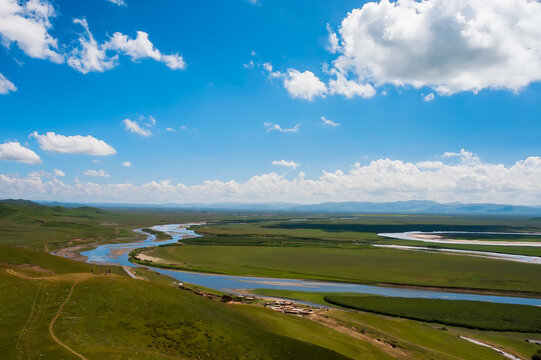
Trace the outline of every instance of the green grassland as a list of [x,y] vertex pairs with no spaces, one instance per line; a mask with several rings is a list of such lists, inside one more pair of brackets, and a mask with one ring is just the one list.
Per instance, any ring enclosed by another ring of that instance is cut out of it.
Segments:
[[[56,338],[87,359],[279,359],[433,359],[435,355],[440,359],[499,359],[497,353],[469,343],[447,332],[429,327],[412,335],[411,325],[393,324],[401,335],[389,335],[379,330],[348,324],[356,314],[338,314],[334,311],[324,312],[322,318],[333,319],[333,326],[326,326],[316,321],[278,313],[256,306],[222,304],[176,288],[164,279],[158,282],[139,280],[113,275],[97,275],[77,273],[51,274],[48,269],[24,271],[25,276],[36,276],[41,271],[46,271],[35,279],[23,279],[8,273],[5,269],[13,269],[22,274],[23,270],[19,265],[0,264],[0,321],[4,327],[0,334],[0,351],[5,358],[77,359],[53,341],[48,331],[51,321],[66,298],[73,283],[77,281],[73,292],[53,327]],[[64,259],[52,256],[49,262],[58,270],[68,270],[71,265]],[[374,316],[369,322],[387,324],[388,320]],[[342,329],[361,334],[354,337]]]
[[[0,334],[0,351],[4,358],[29,358],[40,357],[56,359],[73,357],[51,339],[47,329],[60,304],[66,299],[70,287],[77,281],[72,295],[54,326],[55,335],[67,345],[89,359],[161,359],[184,358],[217,359],[256,358],[291,358],[312,359],[320,355],[330,359],[343,359],[362,352],[370,358],[378,359],[381,353],[376,347],[353,341],[346,335],[334,333],[321,344],[315,345],[307,340],[329,335],[329,329],[311,321],[279,314],[263,308],[246,311],[240,306],[229,305],[203,298],[165,283],[137,280],[116,275],[101,275],[86,273],[55,273],[73,270],[71,261],[50,255],[50,259],[40,261],[42,269],[24,269],[23,262],[28,265],[26,253],[19,256],[14,253],[11,264],[0,263],[0,321],[4,327]],[[8,268],[33,279],[21,278],[8,273]],[[281,328],[291,328],[290,334],[284,335]],[[274,326],[268,325],[267,320],[276,322]]]
[[[425,356],[435,356],[431,351],[436,351],[436,358],[444,358],[438,351],[447,351],[457,356],[465,356],[463,352],[472,351],[464,347],[457,336],[461,335],[476,339],[497,346],[503,346],[509,352],[523,358],[529,358],[540,346],[526,341],[526,339],[540,339],[539,333],[525,333],[479,330],[447,325],[446,326],[398,317],[390,317],[374,313],[359,311],[349,312],[334,310],[330,310],[326,315],[340,323],[352,326],[362,332],[367,332],[373,335],[399,344],[404,347],[417,348]],[[324,300],[328,296],[359,296],[359,294],[345,293],[319,293],[315,292],[268,289],[254,289],[249,292],[257,295],[292,299],[341,308]],[[535,326],[540,326],[533,319],[527,320]],[[488,317],[494,318],[494,314],[487,313]],[[478,307],[483,307],[484,303],[480,303]],[[517,322],[512,317],[511,322]],[[505,316],[505,312],[499,315]],[[373,297],[371,294],[366,297]]]
[[470,343],[465,343],[459,336],[464,336],[485,342],[523,359],[529,359],[541,346],[526,342],[526,339],[538,339],[540,334],[527,333],[495,332],[461,328],[386,316],[364,312],[351,312],[335,310],[327,313],[329,318],[348,326],[386,341],[395,343],[417,354],[414,358],[425,359],[462,359],[471,358],[488,359],[494,357],[501,359],[505,358],[495,352]]
[[[484,251],[533,256],[541,256],[541,247],[476,245],[454,244],[440,244],[418,241],[391,239],[378,236],[377,233],[388,232],[417,231],[488,231],[511,232],[541,232],[541,220],[537,218],[513,217],[470,217],[444,216],[385,216],[377,215],[371,216],[351,216],[345,219],[337,217],[319,218],[308,218],[304,221],[278,221],[274,219],[268,221],[246,222],[220,221],[197,227],[198,233],[210,236],[209,243],[232,243],[234,238],[243,240],[235,241],[235,245],[241,245],[244,240],[246,244],[260,242],[254,245],[278,245],[283,244],[294,245],[315,244],[329,246],[345,246],[387,244]],[[479,235],[476,239],[511,241],[541,241],[541,237],[502,235],[497,236]],[[192,239],[191,243],[203,244],[208,239]],[[473,236],[460,236],[454,233],[453,238],[473,239]]]
[[[541,282],[539,278],[540,265],[536,265],[472,257],[369,247],[347,248],[334,247],[242,246],[228,246],[216,245],[208,246],[186,245],[174,245],[154,248],[145,253],[151,256],[163,259],[162,263],[168,267],[176,267],[187,270],[228,274],[284,278],[307,279],[362,283],[387,283],[407,285],[494,290],[541,293]],[[157,262],[152,266],[160,266]]]
[[[384,283],[541,293],[540,266],[434,253],[411,252],[371,247],[378,243],[399,243],[376,236],[380,229],[423,227],[450,231],[462,225],[473,231],[539,231],[541,220],[520,218],[469,218],[426,216],[349,216],[345,218],[316,215],[299,215],[190,212],[177,210],[71,208],[48,206],[22,201],[0,201],[0,324],[0,358],[78,359],[56,342],[49,332],[53,319],[59,314],[52,327],[56,336],[67,346],[88,359],[409,359],[501,359],[497,352],[459,339],[460,334],[502,346],[508,351],[524,358],[531,356],[538,347],[523,339],[537,339],[539,334],[530,334],[484,331],[451,326],[445,331],[441,325],[372,313],[335,310],[325,311],[303,318],[279,313],[254,305],[234,305],[208,299],[173,285],[174,280],[149,269],[138,268],[133,271],[145,280],[131,279],[120,267],[89,264],[51,255],[46,252],[76,245],[86,249],[105,243],[130,242],[144,238],[132,230],[162,224],[208,221],[207,225],[196,227],[205,237],[184,240],[185,245],[172,245],[150,249],[150,255],[164,259],[164,266],[232,274],[370,283]],[[325,296],[346,294],[322,294],[276,291],[274,295],[325,304]],[[530,315],[524,326],[540,317],[527,311],[512,310],[509,323],[518,322]],[[186,288],[220,295],[221,292],[185,283]],[[290,221],[293,216],[308,221]],[[267,295],[272,295],[271,290],[260,290]]]
[[427,299],[393,298],[377,296],[328,295],[323,298],[326,302],[348,308],[388,315],[430,322],[435,322],[447,325],[466,327],[484,330],[491,330],[541,333],[541,308],[533,306],[455,300]]

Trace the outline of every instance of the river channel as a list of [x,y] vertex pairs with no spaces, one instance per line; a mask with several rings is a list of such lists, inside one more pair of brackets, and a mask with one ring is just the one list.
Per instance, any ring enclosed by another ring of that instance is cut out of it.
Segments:
[[[213,274],[171,270],[156,268],[150,268],[157,272],[171,277],[180,281],[210,288],[232,292],[236,290],[244,290],[260,288],[319,292],[340,292],[361,293],[394,297],[440,299],[479,301],[541,306],[541,299],[505,296],[499,296],[449,292],[397,287],[364,285],[349,283],[339,283],[289,279],[253,277]],[[134,230],[147,236],[144,241],[131,243],[102,245],[93,250],[82,252],[81,255],[86,256],[88,262],[114,264],[135,267],[140,266],[129,261],[129,252],[134,249],[175,243],[185,238],[199,236],[188,226],[196,224],[172,224],[154,226],[152,229],[170,234],[171,239],[160,241],[154,235],[146,233],[141,230]]]

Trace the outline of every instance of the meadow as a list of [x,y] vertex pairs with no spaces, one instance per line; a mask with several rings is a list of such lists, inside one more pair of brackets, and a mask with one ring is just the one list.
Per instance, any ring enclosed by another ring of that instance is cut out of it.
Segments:
[[[300,224],[291,215],[189,212],[176,210],[69,208],[42,205],[21,201],[0,201],[0,324],[0,353],[6,358],[97,359],[366,359],[501,359],[496,351],[470,343],[458,336],[468,336],[495,345],[523,358],[530,357],[539,346],[524,340],[538,338],[540,334],[469,329],[471,323],[454,326],[407,319],[409,312],[396,313],[392,316],[363,311],[321,310],[303,318],[266,309],[260,305],[228,304],[198,295],[187,288],[221,296],[222,292],[189,284],[180,289],[173,280],[150,269],[140,268],[131,270],[142,279],[131,279],[121,267],[86,263],[49,254],[55,250],[75,248],[79,251],[106,243],[128,242],[144,238],[132,230],[160,224],[207,221],[206,225],[193,227],[207,236],[183,240],[183,245],[174,244],[150,249],[150,254],[164,259],[164,266],[233,274],[371,283],[392,283],[428,286],[472,288],[534,294],[541,292],[536,266],[524,264],[441,254],[409,252],[374,248],[370,244],[385,241],[373,233],[357,228],[284,228],[282,224]],[[535,227],[536,222],[528,220],[460,219],[452,217],[333,217],[305,214],[308,223],[393,225],[411,222],[415,225],[448,223],[525,229]],[[330,305],[329,296],[348,296],[352,294],[321,294],[272,290],[256,290],[265,295],[285,296]],[[510,323],[530,326],[538,315],[521,309],[508,311]],[[155,232],[161,239],[167,235]]]
[[[234,244],[244,238],[236,239],[228,235],[234,245],[222,245],[211,237],[208,245],[179,245],[163,246],[144,251],[144,253],[161,260],[151,265],[195,271],[252,276],[320,280],[369,284],[393,284],[449,288],[460,288],[541,294],[541,282],[538,275],[541,270],[541,265],[536,265],[472,257],[422,252],[415,252],[365,246],[329,246],[325,244],[316,245],[308,243],[303,246],[296,243],[292,247],[286,244],[259,246]],[[197,239],[198,243],[207,241],[204,237]],[[273,242],[286,240],[273,239]]]
[[348,308],[410,319],[485,330],[528,332],[541,333],[541,308],[532,306],[455,300],[427,299],[393,298],[378,296],[328,295],[323,298],[328,303]]

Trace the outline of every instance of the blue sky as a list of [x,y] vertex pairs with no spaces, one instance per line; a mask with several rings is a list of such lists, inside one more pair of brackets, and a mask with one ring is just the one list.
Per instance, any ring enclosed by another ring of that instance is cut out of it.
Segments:
[[[5,80],[0,102],[0,143],[17,143],[38,155],[41,162],[18,156],[17,149],[0,148],[1,196],[72,201],[157,202],[270,201],[310,202],[356,200],[382,201],[420,199],[443,201],[502,202],[541,204],[541,190],[534,180],[540,173],[540,97],[539,50],[541,45],[535,29],[502,33],[487,29],[488,44],[471,53],[474,36],[458,40],[436,26],[411,34],[396,24],[384,22],[382,15],[392,14],[398,19],[418,2],[374,2],[371,9],[361,1],[158,1],[125,0],[125,6],[104,0],[83,1],[0,0],[12,9],[1,15],[35,20],[57,44],[44,46],[59,56],[44,53],[40,38],[24,38],[26,24],[0,27],[0,73]],[[424,0],[423,14],[430,20],[412,24],[448,24],[449,18],[439,14],[471,14],[470,29],[483,28],[477,15],[487,11],[509,28],[519,20],[535,24],[541,11],[524,0],[512,16],[482,0],[447,7],[439,0]],[[58,150],[40,143],[39,137],[49,132],[64,136],[89,136],[114,148],[116,153],[98,157],[90,150]],[[102,65],[89,65],[78,37],[89,38],[83,27],[73,19],[85,19],[97,46],[107,47]],[[372,47],[373,32],[384,27],[406,32]],[[137,30],[147,33],[152,46],[149,54],[130,41],[138,36]],[[125,118],[137,123],[149,137],[128,130]],[[30,3],[49,10],[49,17],[30,13]],[[518,48],[506,51],[497,44],[519,40]],[[351,82],[347,88],[330,83],[341,77]],[[518,173],[516,163],[529,159],[529,168]],[[152,186],[168,179],[175,188]],[[265,122],[296,131],[281,132]],[[117,32],[128,42],[113,42]],[[169,55],[174,56],[176,67],[165,62]],[[450,173],[459,175],[444,187]],[[130,183],[130,194],[118,189]],[[54,176],[53,169],[61,170],[66,176]],[[412,51],[426,46],[437,50]],[[429,167],[417,166],[428,161],[434,162]],[[332,35],[340,40],[333,48]],[[40,49],[37,53],[28,49],[35,45]],[[338,180],[324,176],[337,173]],[[337,124],[323,123],[323,117]],[[79,68],[69,61],[79,61]]]

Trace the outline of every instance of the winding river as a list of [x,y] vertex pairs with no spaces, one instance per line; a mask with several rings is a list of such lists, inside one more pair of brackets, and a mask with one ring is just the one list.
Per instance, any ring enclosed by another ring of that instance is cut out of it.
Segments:
[[[325,292],[346,292],[370,294],[395,297],[466,300],[541,306],[541,299],[504,296],[496,296],[415,289],[396,287],[364,285],[349,283],[340,283],[287,279],[237,276],[190,272],[152,268],[156,272],[172,277],[180,281],[210,288],[232,292],[242,289],[244,290],[258,288],[304,291]],[[184,238],[198,236],[193,230],[189,230],[189,226],[194,224],[155,225],[152,229],[164,232],[170,235],[172,239],[158,241],[154,235],[146,233],[141,230],[135,230],[148,236],[145,241],[133,243],[102,245],[92,250],[80,253],[87,258],[87,262],[116,264],[133,267],[140,266],[129,261],[129,253],[132,249],[176,243]]]

